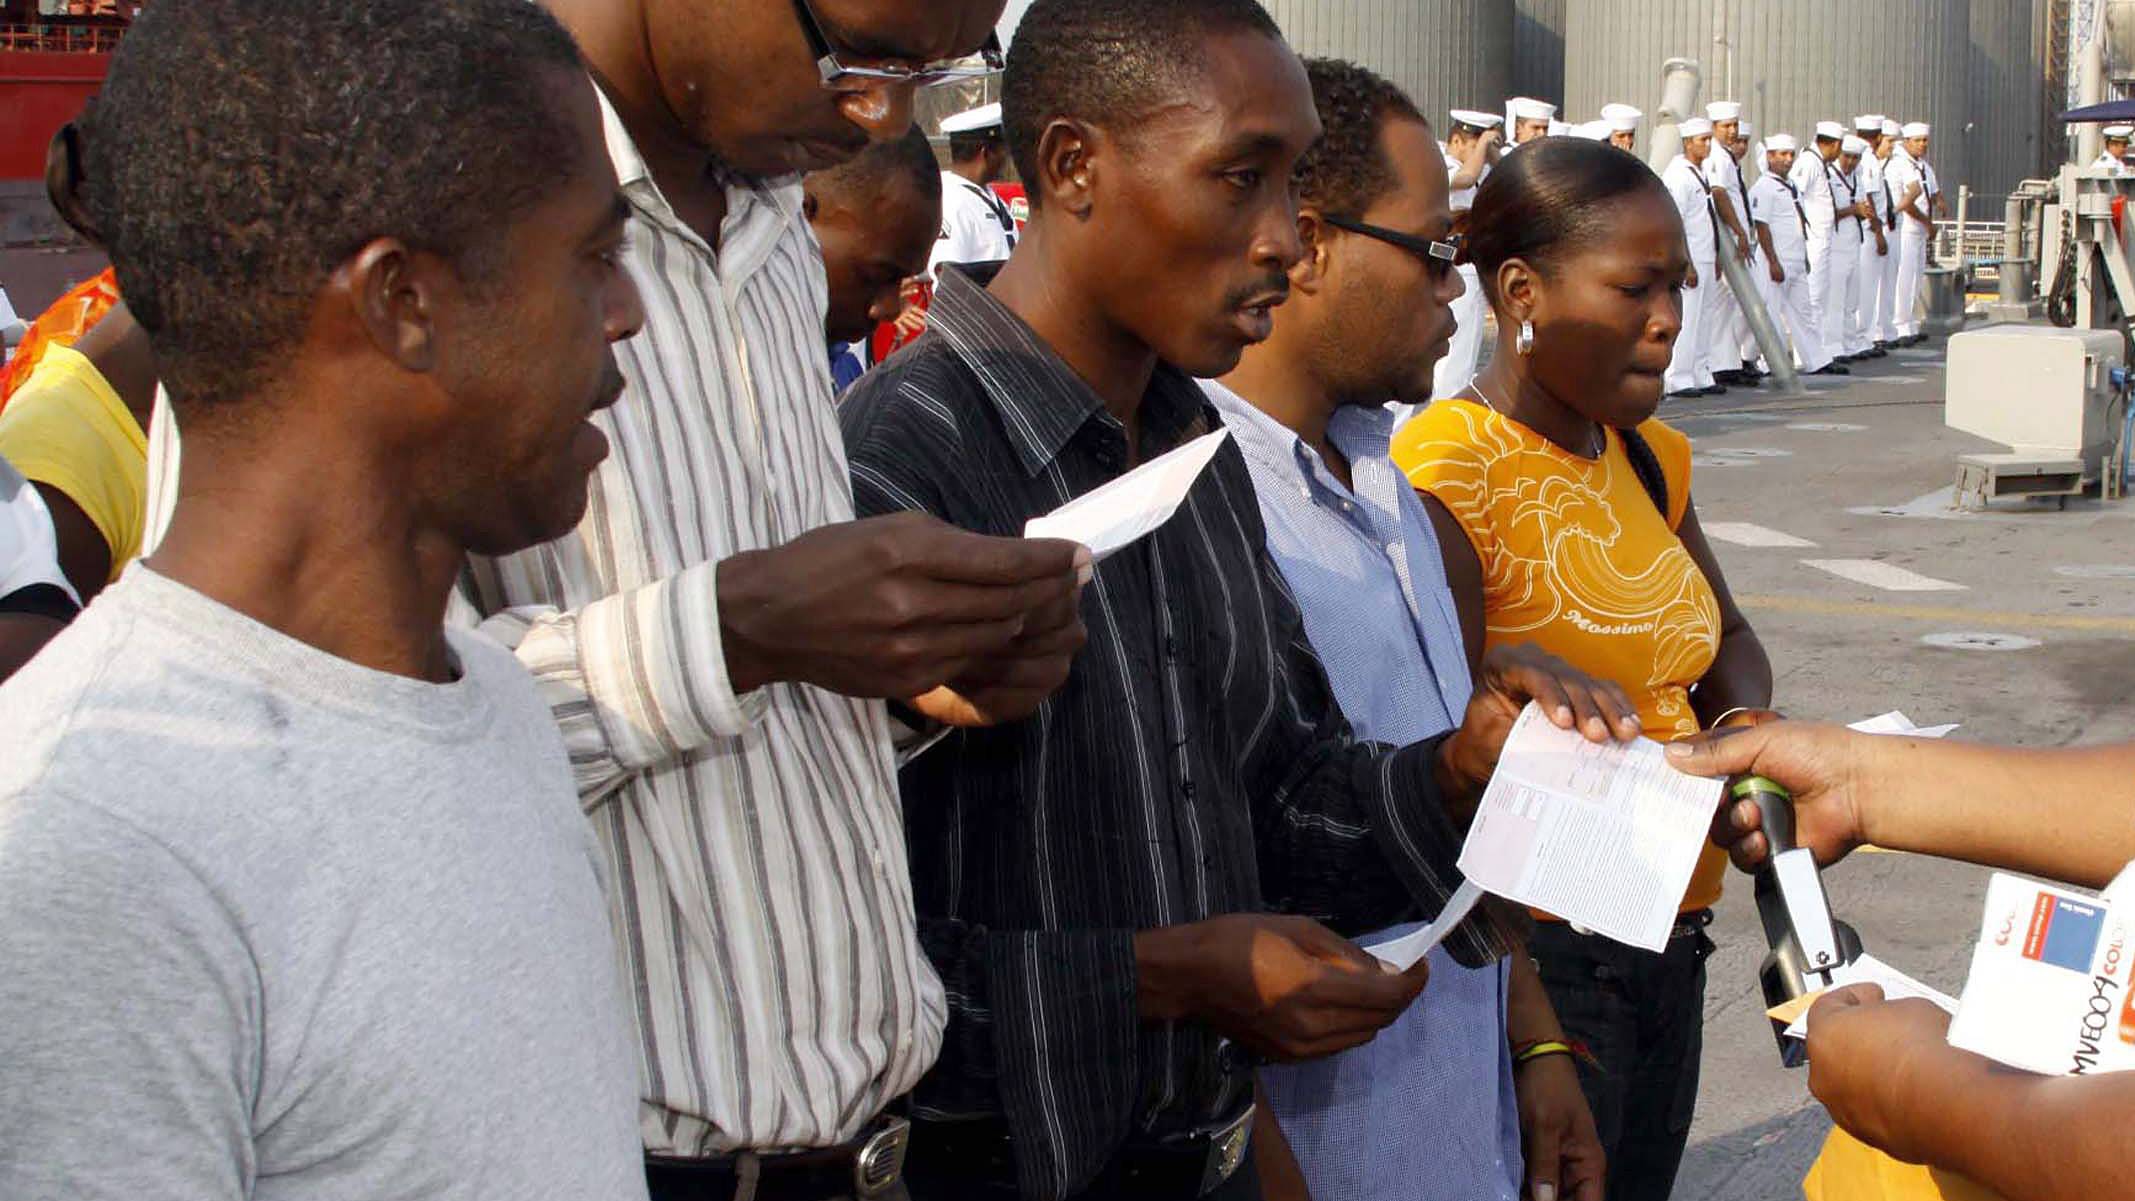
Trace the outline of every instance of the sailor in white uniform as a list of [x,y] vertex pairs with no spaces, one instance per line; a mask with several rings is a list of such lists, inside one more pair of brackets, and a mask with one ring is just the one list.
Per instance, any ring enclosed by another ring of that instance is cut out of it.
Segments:
[[1863,239],[1858,166],[1865,145],[1834,121],[1819,124],[1819,150],[1823,146],[1821,135],[1826,128],[1839,132],[1836,156],[1825,161],[1834,221],[1826,254],[1825,277],[1820,284],[1823,343],[1842,364],[1853,361],[1857,353],[1850,348],[1849,327],[1854,324],[1860,244]]
[[[1768,313],[1774,303],[1767,273],[1761,265],[1762,254],[1748,216],[1748,189],[1755,175],[1760,174],[1765,157],[1763,141],[1757,138],[1755,124],[1746,118],[1739,123],[1736,137],[1729,149],[1737,164],[1737,175],[1741,182],[1741,207],[1746,233],[1751,244],[1752,256],[1747,272],[1761,302]],[[1746,386],[1758,386],[1766,371],[1761,352],[1746,311],[1739,301],[1734,305],[1733,330],[1742,367],[1738,377]]]
[[[1706,106],[1706,119],[1711,123],[1713,148],[1701,167],[1710,191],[1715,214],[1723,233],[1717,237],[1716,256],[1731,254],[1747,266],[1753,262],[1755,249],[1747,218],[1747,191],[1738,159],[1742,105],[1732,101],[1716,101]],[[1704,343],[1701,373],[1711,375],[1718,385],[1754,383],[1745,371],[1741,345],[1748,326],[1724,273],[1716,269],[1703,318]]]
[[1691,266],[1681,295],[1682,323],[1665,377],[1665,388],[1670,396],[1715,395],[1722,391],[1709,374],[1701,374],[1704,342],[1703,315],[1707,300],[1714,290],[1717,227],[1702,166],[1712,151],[1712,128],[1709,119],[1691,118],[1678,126],[1683,148],[1664,169],[1661,177],[1675,203],[1684,225]]
[[1901,126],[1902,141],[1893,153],[1885,169],[1886,182],[1893,194],[1899,228],[1898,267],[1892,299],[1892,321],[1897,345],[1914,345],[1926,339],[1920,332],[1916,314],[1927,260],[1939,187],[1927,158],[1932,126],[1918,122]]
[[[1449,176],[1449,203],[1457,230],[1464,229],[1464,215],[1472,206],[1476,192],[1497,161],[1503,142],[1503,119],[1495,113],[1458,109],[1450,111],[1450,128],[1442,146]],[[1434,369],[1433,397],[1450,397],[1466,386],[1474,374],[1483,338],[1486,305],[1476,269],[1465,261],[1457,267],[1465,288],[1452,307],[1456,325],[1447,352]]]
[[1552,123],[1556,121],[1558,109],[1555,104],[1528,97],[1515,97],[1506,104],[1506,126],[1510,133],[1509,149],[1550,135]]
[[1774,134],[1766,139],[1767,169],[1751,187],[1750,206],[1764,256],[1763,267],[1773,286],[1772,318],[1784,326],[1792,340],[1798,367],[1806,373],[1818,374],[1831,365],[1831,356],[1825,347],[1813,299],[1805,206],[1792,179],[1798,178],[1797,144],[1790,134]]
[[1861,357],[1884,357],[1887,353],[1882,325],[1885,267],[1893,252],[1888,233],[1893,213],[1884,180],[1882,114],[1864,114],[1855,119],[1855,140],[1863,144],[1857,173],[1859,196],[1866,212],[1861,224],[1862,237],[1856,268],[1855,291],[1856,302],[1847,340],[1847,351]]
[[942,172],[942,229],[928,263],[928,277],[937,278],[937,268],[944,263],[979,263],[1006,260],[1014,246],[1016,227],[1008,205],[988,186],[1007,175],[1009,157],[1002,131],[1002,112],[1000,103],[990,103],[944,119],[941,127],[949,142],[951,169]]
[[1813,320],[1822,331],[1832,282],[1831,253],[1836,210],[1829,165],[1837,156],[1845,130],[1836,123],[1825,121],[1816,126],[1813,145],[1803,148],[1793,163],[1788,176],[1806,221],[1809,296]]
[[2105,126],[2101,132],[2104,140],[2104,148],[2099,157],[2090,164],[2092,170],[2106,170],[2117,176],[2135,175],[2135,166],[2128,163],[2128,156],[2131,134],[2135,134],[2135,126],[2123,124]]
[[1885,118],[1882,134],[1874,149],[1883,179],[1882,202],[1886,214],[1884,227],[1889,253],[1881,259],[1881,277],[1878,287],[1876,339],[1879,347],[1887,350],[1897,342],[1897,281],[1902,255],[1902,227],[1906,219],[1898,211],[1891,165],[1901,147],[1901,126],[1894,120]]
[[1619,149],[1636,154],[1636,136],[1644,114],[1641,110],[1628,104],[1611,103],[1604,105],[1600,111],[1600,118],[1609,125],[1608,141]]

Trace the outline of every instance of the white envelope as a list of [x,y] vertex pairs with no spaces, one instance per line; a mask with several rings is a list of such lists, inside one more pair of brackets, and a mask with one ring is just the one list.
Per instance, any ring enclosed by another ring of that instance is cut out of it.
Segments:
[[1200,475],[1230,435],[1225,428],[1186,443],[1026,524],[1024,537],[1071,540],[1089,548],[1095,561],[1101,561],[1157,529],[1172,517]]

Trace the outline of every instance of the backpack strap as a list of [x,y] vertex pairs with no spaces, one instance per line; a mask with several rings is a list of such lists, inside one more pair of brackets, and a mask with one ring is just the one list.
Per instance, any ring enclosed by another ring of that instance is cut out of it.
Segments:
[[1624,428],[1617,431],[1623,442],[1627,457],[1637,477],[1665,521],[1670,511],[1670,499],[1665,473],[1652,447],[1636,429]]

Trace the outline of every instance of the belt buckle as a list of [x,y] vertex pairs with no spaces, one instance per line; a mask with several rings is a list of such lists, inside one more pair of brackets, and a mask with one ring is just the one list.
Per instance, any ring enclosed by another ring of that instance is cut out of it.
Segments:
[[1249,1147],[1256,1107],[1249,1104],[1239,1117],[1212,1135],[1208,1159],[1197,1195],[1205,1196],[1223,1184],[1240,1168]]
[[906,1119],[885,1115],[881,1127],[860,1149],[854,1160],[854,1184],[857,1197],[863,1200],[882,1196],[891,1191],[901,1178],[910,1139],[910,1123]]

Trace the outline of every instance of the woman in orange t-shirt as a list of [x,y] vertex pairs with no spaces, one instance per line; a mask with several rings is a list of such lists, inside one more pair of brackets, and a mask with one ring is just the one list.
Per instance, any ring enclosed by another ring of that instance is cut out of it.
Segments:
[[[1640,160],[1602,143],[1549,138],[1506,158],[1480,189],[1469,217],[1468,252],[1497,318],[1500,338],[1492,365],[1457,396],[1434,403],[1398,433],[1392,450],[1441,527],[1449,575],[1471,646],[1527,641],[1629,691],[1648,734],[1665,742],[1771,700],[1772,676],[1766,654],[1727,590],[1691,504],[1689,441],[1654,417],[1681,317],[1680,291],[1691,269],[1678,212],[1658,178]],[[1580,1073],[1606,1150],[1610,1201],[1665,1201],[1680,1161],[1697,1091],[1710,906],[1718,897],[1726,857],[1709,847],[1683,899],[1674,935],[1661,955],[1627,947],[1543,916],[1530,947],[1566,1030],[1592,1054]]]

